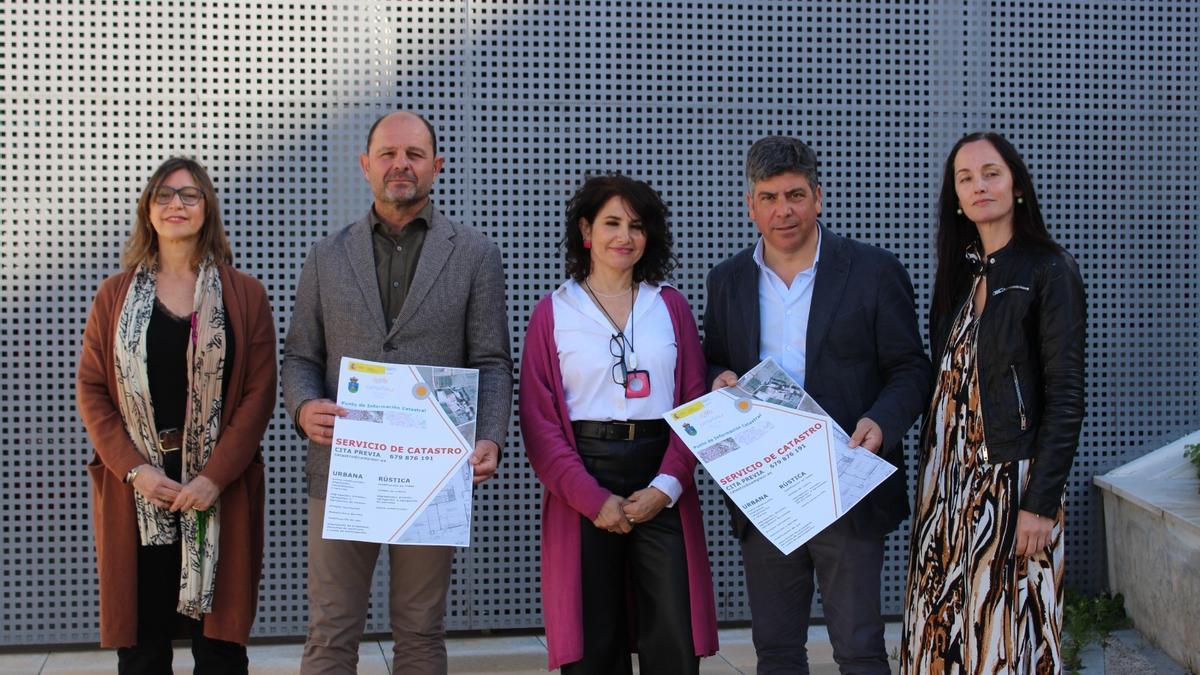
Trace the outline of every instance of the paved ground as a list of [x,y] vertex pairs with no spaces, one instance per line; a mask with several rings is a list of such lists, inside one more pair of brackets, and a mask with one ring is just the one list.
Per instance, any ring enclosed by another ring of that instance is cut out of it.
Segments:
[[[490,673],[529,674],[546,672],[546,649],[543,635],[501,635],[455,637],[448,641],[450,673],[465,675]],[[0,654],[0,675],[85,675],[115,672],[116,658],[114,651],[64,649],[51,652]],[[702,660],[701,672],[706,675],[754,673],[755,659],[749,628],[733,628],[720,631],[721,650],[718,655]],[[302,648],[300,644],[251,645],[249,653],[251,675],[280,675],[297,673]],[[389,675],[392,656],[390,641],[366,641],[360,646],[360,675]],[[833,661],[827,633],[823,626],[816,626],[810,631],[809,652],[813,675],[835,675],[838,671]],[[185,646],[175,649],[176,673],[190,673],[193,659]],[[887,631],[888,649],[892,653],[899,639],[899,624],[890,624]]]
[[[546,655],[544,636],[502,634],[489,636],[461,636],[448,640],[449,672],[457,674],[522,674],[545,673]],[[1136,631],[1118,631],[1105,649],[1095,645],[1084,653],[1082,675],[1186,675],[1186,671],[1145,641]],[[113,651],[64,649],[53,651],[0,654],[0,675],[85,675],[116,672],[116,657]],[[720,631],[721,651],[716,656],[702,660],[701,672],[706,675],[753,674],[756,662],[748,628],[733,628]],[[293,644],[258,644],[250,646],[250,672],[254,675],[279,675],[296,673],[303,645]],[[364,641],[361,647],[359,673],[363,675],[386,675],[390,673],[392,654],[390,641]],[[839,672],[833,661],[827,633],[823,626],[814,626],[810,632],[809,647],[811,672],[815,675],[834,675]],[[178,673],[189,673],[192,665],[191,653],[185,648],[176,648],[175,665]],[[899,623],[888,624],[886,636],[889,653],[894,655],[900,634]],[[893,660],[893,673],[898,665]]]

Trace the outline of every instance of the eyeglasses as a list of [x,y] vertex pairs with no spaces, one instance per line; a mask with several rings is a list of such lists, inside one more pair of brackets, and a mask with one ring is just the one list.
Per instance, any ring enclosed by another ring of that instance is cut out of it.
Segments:
[[184,206],[193,206],[199,203],[204,197],[203,191],[198,188],[190,186],[177,189],[166,185],[158,187],[153,196],[155,203],[161,206],[169,205],[177,194]]
[[612,378],[615,384],[622,386],[626,385],[628,378],[628,373],[625,356],[625,336],[619,332],[611,337],[610,342],[610,354],[618,359],[617,363],[613,365],[611,373]]

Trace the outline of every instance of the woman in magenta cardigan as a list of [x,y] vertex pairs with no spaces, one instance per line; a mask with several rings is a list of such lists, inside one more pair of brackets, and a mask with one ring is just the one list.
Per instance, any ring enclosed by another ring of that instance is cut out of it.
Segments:
[[520,381],[520,423],[527,454],[545,489],[542,516],[542,597],[551,671],[561,666],[565,675],[631,673],[630,652],[638,652],[641,673],[698,673],[699,657],[715,654],[718,646],[713,591],[697,491],[693,482],[694,458],[659,415],[706,392],[704,358],[693,317],[684,296],[664,282],[674,266],[666,207],[650,185],[618,174],[589,178],[569,202],[564,245],[568,280],[536,306],[525,340]]

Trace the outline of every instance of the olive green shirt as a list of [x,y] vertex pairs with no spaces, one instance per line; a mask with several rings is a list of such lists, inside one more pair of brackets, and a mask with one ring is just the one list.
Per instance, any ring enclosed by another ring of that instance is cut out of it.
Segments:
[[381,221],[373,207],[370,215],[374,258],[377,278],[386,323],[390,328],[400,312],[412,282],[426,234],[432,220],[432,202],[428,200],[425,206],[414,219],[405,225],[399,233],[393,233],[387,224]]

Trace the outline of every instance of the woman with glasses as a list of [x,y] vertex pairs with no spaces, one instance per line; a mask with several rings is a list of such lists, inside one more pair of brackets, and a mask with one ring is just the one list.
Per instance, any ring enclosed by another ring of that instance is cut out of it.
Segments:
[[641,673],[698,673],[699,658],[717,652],[714,598],[697,490],[693,482],[694,457],[669,430],[661,414],[706,392],[704,359],[694,320],[685,297],[664,282],[675,265],[665,203],[649,185],[618,174],[589,178],[568,203],[564,245],[568,280],[535,307],[525,340],[520,381],[520,423],[527,456],[545,487],[542,515],[542,599],[551,670],[560,667],[565,675],[631,673],[630,651],[638,653]]
[[260,442],[274,408],[276,389],[275,334],[267,296],[260,282],[233,269],[215,190],[204,168],[189,158],[171,158],[158,167],[143,190],[122,261],[124,270],[102,282],[88,316],[77,378],[77,404],[95,450],[88,469],[91,478],[100,587],[101,646],[117,648],[120,673],[171,673],[173,637],[191,638],[196,673],[247,673],[246,644],[255,615],[262,561],[264,486]]
[[911,544],[900,668],[903,673],[1060,673],[1064,670],[1061,645],[1064,555],[1064,490],[1078,442],[1084,410],[1085,296],[1075,260],[1052,239],[1045,226],[1030,173],[1015,148],[999,134],[986,132],[966,135],[953,147],[945,164],[940,197],[936,272],[930,320],[933,362],[940,370],[923,428]]

